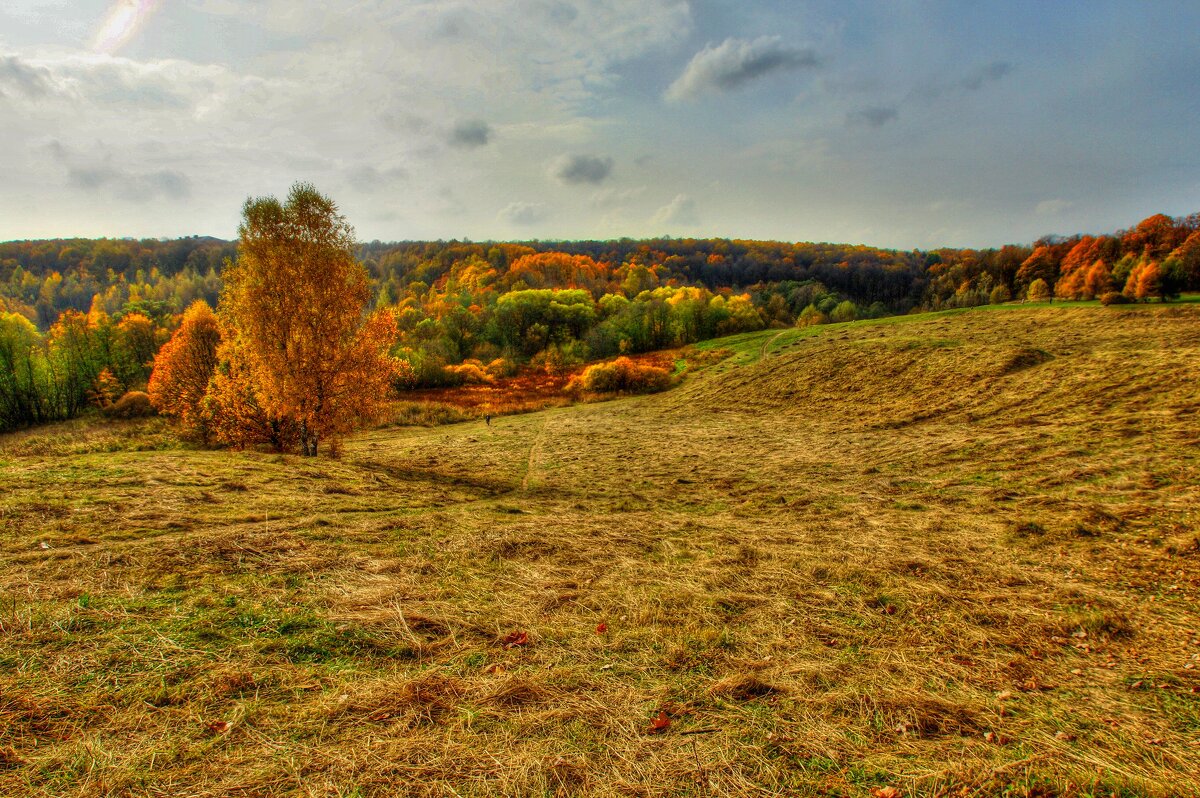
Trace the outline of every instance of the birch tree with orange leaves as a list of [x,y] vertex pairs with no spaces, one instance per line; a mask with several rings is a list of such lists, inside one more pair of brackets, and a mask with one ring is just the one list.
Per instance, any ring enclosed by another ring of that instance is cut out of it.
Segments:
[[371,294],[367,269],[355,259],[355,233],[334,202],[307,183],[296,183],[283,204],[273,197],[251,198],[244,204],[237,261],[224,270],[225,289],[222,300],[253,378],[259,406],[271,417],[290,419],[297,425],[301,450],[305,456],[316,456],[322,440],[336,450],[341,438],[361,422],[374,418],[387,398],[394,369],[388,350],[398,334],[394,318],[386,309],[367,315]]

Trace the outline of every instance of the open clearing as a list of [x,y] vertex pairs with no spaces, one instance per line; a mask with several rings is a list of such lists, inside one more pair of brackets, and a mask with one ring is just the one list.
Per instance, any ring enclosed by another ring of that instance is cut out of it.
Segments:
[[[384,429],[354,437],[341,460],[188,450],[159,423],[76,422],[0,438],[0,794],[56,796],[862,795],[888,785],[907,795],[1200,795],[1200,307],[1156,308],[999,309],[749,335],[717,343],[735,354],[668,393],[429,429]],[[650,724],[665,711],[671,726],[653,735]]]

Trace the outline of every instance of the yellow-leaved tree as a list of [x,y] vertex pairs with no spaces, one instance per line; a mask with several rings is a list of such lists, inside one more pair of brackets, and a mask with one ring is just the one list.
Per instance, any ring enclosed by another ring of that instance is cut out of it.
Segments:
[[393,315],[384,309],[368,315],[370,295],[368,270],[355,259],[355,233],[333,201],[305,182],[293,186],[284,204],[272,196],[247,200],[239,230],[238,260],[225,268],[222,302],[257,396],[257,405],[269,417],[295,422],[302,454],[315,457],[323,440],[336,450],[341,437],[359,423],[374,418],[387,398],[395,367],[387,352],[398,333]]

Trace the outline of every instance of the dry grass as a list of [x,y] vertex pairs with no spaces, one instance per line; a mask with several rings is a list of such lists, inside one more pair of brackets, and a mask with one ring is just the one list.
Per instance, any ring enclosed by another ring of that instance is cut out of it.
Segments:
[[[64,425],[0,439],[0,794],[52,796],[863,795],[888,784],[908,795],[1183,795],[1200,793],[1199,433],[1200,313],[1194,309],[1053,309],[974,313],[743,337],[731,343],[736,357],[666,394],[427,429],[379,430],[351,440],[341,461],[177,448],[158,421]],[[672,720],[665,732],[648,732],[661,711]]]

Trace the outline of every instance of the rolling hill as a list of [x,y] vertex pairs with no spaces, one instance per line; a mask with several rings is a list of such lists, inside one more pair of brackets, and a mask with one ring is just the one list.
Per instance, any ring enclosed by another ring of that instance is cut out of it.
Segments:
[[1200,306],[1157,307],[1001,307],[744,335],[704,344],[730,354],[667,393],[428,429],[378,429],[351,439],[341,460],[189,449],[160,422],[81,421],[0,437],[0,793],[23,795],[849,795],[1158,795],[1200,793],[1200,570]]

